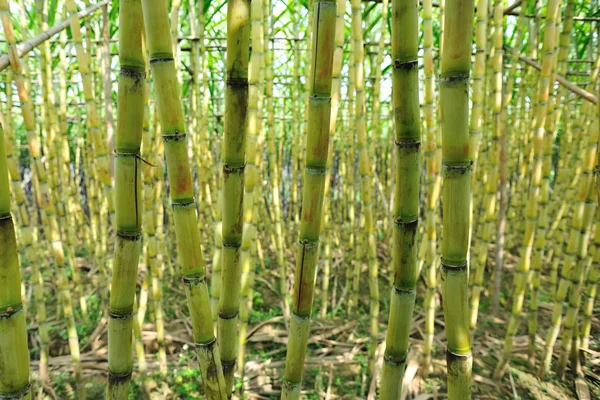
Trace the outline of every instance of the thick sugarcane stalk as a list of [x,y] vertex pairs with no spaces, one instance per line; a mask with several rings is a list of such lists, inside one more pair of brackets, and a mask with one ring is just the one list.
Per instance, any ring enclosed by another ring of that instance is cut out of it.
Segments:
[[532,253],[536,231],[540,220],[544,218],[545,206],[549,187],[542,185],[544,145],[546,134],[547,103],[548,105],[552,75],[552,70],[555,59],[556,25],[557,16],[561,0],[550,0],[547,8],[546,21],[546,30],[544,36],[544,42],[543,65],[536,96],[538,106],[536,110],[535,123],[533,130],[534,138],[533,142],[534,158],[530,175],[531,183],[528,193],[525,227],[525,232],[521,244],[521,255],[518,267],[514,277],[514,298],[511,316],[505,339],[504,351],[498,362],[494,374],[495,379],[499,379],[504,375],[506,367],[512,356],[512,349],[514,337],[517,331],[532,261]]
[[397,399],[401,392],[403,375],[407,360],[409,336],[416,295],[416,288],[418,276],[417,265],[417,235],[419,215],[420,141],[420,116],[418,92],[418,5],[416,0],[392,0],[392,44],[393,86],[392,91],[395,123],[393,139],[395,144],[395,189],[392,216],[394,220],[392,262],[394,273],[393,285],[391,291],[390,309],[380,393],[382,399]]
[[246,138],[248,126],[248,81],[250,14],[250,2],[246,0],[229,0],[227,11],[227,63],[225,104],[225,127],[222,148],[223,195],[222,250],[222,284],[219,306],[218,337],[224,374],[227,387],[227,394],[231,392],[237,354],[237,337],[239,314],[239,300],[241,284],[241,266],[240,262],[243,225],[244,173],[246,162]]
[[[0,398],[32,399],[32,394],[29,379],[30,372],[25,313],[21,299],[21,277],[18,250],[13,219],[10,210],[11,201],[7,160],[4,133],[0,124],[0,240],[2,247],[0,254],[0,283],[2,290],[0,297],[0,359],[3,366],[0,370]],[[5,31],[13,29],[5,27],[8,5],[3,0],[0,4],[0,14]]]
[[182,104],[178,92],[172,45],[169,33],[167,6],[163,1],[143,0],[142,4],[151,69],[155,84],[162,138],[164,143],[168,177],[170,185],[170,198],[173,211],[173,221],[179,257],[191,319],[193,333],[206,395],[210,399],[226,399],[225,381],[223,377],[218,345],[215,338],[211,315],[208,289],[204,272],[204,266],[194,202],[190,165]]
[[299,399],[307,345],[315,284],[315,272],[318,259],[322,217],[322,211],[325,181],[327,176],[327,164],[329,141],[329,130],[331,111],[332,74],[336,20],[336,1],[318,0],[314,6],[312,53],[309,100],[308,127],[306,142],[306,153],[303,183],[302,209],[299,241],[297,245],[296,266],[291,317],[282,395],[282,399]]
[[143,23],[141,0],[121,0],[119,11],[119,24],[120,28],[119,51],[120,68],[117,105],[117,127],[115,139],[115,190],[116,234],[115,249],[109,306],[108,336],[109,340],[109,371],[107,399],[128,399],[133,363],[133,350],[132,345],[135,293],[142,234],[142,172],[140,151],[143,132],[146,94],[146,64],[143,40]]
[[469,147],[469,122],[468,97],[472,32],[472,21],[474,14],[474,1],[447,0],[444,18],[444,34],[442,38],[440,83],[440,97],[443,163],[443,232],[441,250],[443,307],[448,341],[447,353],[448,399],[470,399],[471,393],[472,356],[468,320],[468,269],[471,171],[472,162]]

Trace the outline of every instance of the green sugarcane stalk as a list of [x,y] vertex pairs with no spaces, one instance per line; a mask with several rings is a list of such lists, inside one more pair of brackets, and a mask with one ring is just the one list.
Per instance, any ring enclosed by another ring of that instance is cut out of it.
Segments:
[[393,84],[392,91],[395,123],[393,139],[395,143],[395,177],[396,183],[392,216],[394,220],[392,262],[394,274],[394,279],[390,297],[391,301],[380,393],[383,400],[393,400],[400,396],[404,371],[406,366],[410,328],[416,296],[416,286],[418,277],[417,254],[417,236],[419,215],[420,141],[420,119],[418,77],[418,2],[414,0],[392,0],[392,46]]
[[139,258],[141,249],[142,217],[142,172],[140,150],[142,142],[146,95],[146,64],[142,33],[143,23],[141,0],[121,0],[119,11],[119,53],[120,69],[117,105],[117,128],[115,138],[115,194],[116,230],[115,249],[109,306],[108,336],[109,344],[109,370],[107,399],[128,399],[133,363],[133,350],[132,345],[135,293]]
[[336,9],[336,2],[329,0],[317,0],[314,6],[312,49],[312,58],[309,87],[309,106],[305,164],[303,181],[302,208],[299,241],[297,247],[296,264],[290,326],[282,395],[281,399],[299,399],[306,351],[315,285],[315,274],[318,258],[325,181],[327,177],[327,163],[329,143],[329,129],[331,114],[331,101],[333,56],[335,47]]
[[472,359],[468,317],[468,261],[470,232],[471,174],[472,161],[469,143],[469,111],[468,107],[469,75],[471,67],[471,48],[474,7],[473,1],[447,0],[444,18],[444,33],[442,38],[440,85],[440,100],[443,164],[443,232],[441,250],[443,306],[447,340],[447,368],[448,396],[450,400],[471,398]]
[[[30,372],[26,320],[21,297],[21,277],[18,250],[13,219],[10,210],[11,201],[4,131],[0,124],[0,241],[2,249],[0,253],[0,286],[2,290],[0,294],[0,361],[3,365],[0,369],[0,398],[31,399],[32,395],[29,377]],[[0,6],[0,13],[4,13],[8,9],[6,1],[1,1]]]
[[240,264],[243,227],[244,175],[246,160],[246,138],[248,127],[248,84],[250,13],[250,0],[229,0],[227,10],[227,62],[225,103],[225,126],[222,146],[223,200],[222,229],[222,275],[221,294],[219,303],[218,338],[228,395],[233,385],[233,375],[237,358],[237,334],[239,315],[239,303],[241,284],[241,262]]
[[170,36],[166,3],[161,0],[143,0],[142,4],[151,69],[155,84],[156,99],[165,151],[172,209],[172,214],[177,245],[178,259],[182,270],[194,338],[206,395],[210,399],[226,399],[226,390],[218,345],[215,338],[211,315],[209,294],[204,271],[204,262],[201,249],[193,189],[183,109],[179,94],[171,40]]

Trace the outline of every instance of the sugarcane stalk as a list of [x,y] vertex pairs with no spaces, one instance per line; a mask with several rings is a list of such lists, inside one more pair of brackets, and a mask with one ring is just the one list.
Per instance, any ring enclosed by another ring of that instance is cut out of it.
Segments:
[[442,39],[440,77],[440,99],[443,163],[443,232],[441,248],[442,286],[444,317],[448,342],[446,355],[447,365],[448,399],[471,399],[472,359],[468,320],[468,281],[469,229],[471,194],[470,190],[472,161],[469,146],[469,118],[468,101],[471,46],[472,36],[471,30],[474,13],[473,1],[462,1],[448,0],[444,16],[444,32]]
[[395,123],[393,140],[395,144],[395,189],[392,215],[394,222],[392,259],[394,278],[390,298],[390,311],[381,384],[381,399],[397,399],[401,392],[404,372],[407,360],[409,337],[412,317],[416,296],[416,286],[418,277],[417,262],[417,234],[419,217],[420,139],[420,116],[418,92],[418,5],[416,0],[392,0],[392,76],[393,86],[392,91]]
[[335,46],[336,10],[336,1],[317,0],[314,5],[312,49],[312,61],[310,66],[308,127],[306,141],[306,155],[302,191],[302,208],[299,239],[297,246],[296,267],[288,344],[281,399],[299,399],[306,351],[315,285],[315,272],[318,260],[322,217],[322,212],[329,142],[329,127],[330,123],[333,58]]
[[142,174],[140,149],[142,144],[146,94],[146,64],[142,33],[143,27],[141,0],[121,0],[119,11],[119,24],[120,28],[119,51],[120,68],[117,105],[117,128],[115,138],[115,209],[116,237],[109,307],[108,333],[109,343],[109,370],[107,399],[129,399],[129,389],[133,365],[133,332],[135,293],[142,234]]
[[169,33],[167,7],[163,0],[143,0],[142,4],[150,65],[155,84],[156,99],[166,160],[172,210],[172,219],[177,242],[178,258],[185,287],[194,338],[206,395],[210,399],[226,399],[226,390],[218,345],[215,338],[211,315],[208,289],[204,272],[204,264],[194,203],[193,188],[182,104],[179,95],[171,39]]

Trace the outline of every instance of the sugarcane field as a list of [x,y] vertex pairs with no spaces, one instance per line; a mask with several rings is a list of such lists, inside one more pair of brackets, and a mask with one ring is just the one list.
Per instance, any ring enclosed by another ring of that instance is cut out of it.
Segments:
[[0,399],[79,400],[257,399],[508,400],[600,400],[600,302],[596,301],[600,276],[600,1],[590,0],[0,0]]

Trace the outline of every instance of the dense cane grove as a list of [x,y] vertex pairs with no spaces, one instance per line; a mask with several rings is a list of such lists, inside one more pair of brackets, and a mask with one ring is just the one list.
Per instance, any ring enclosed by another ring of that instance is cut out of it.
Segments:
[[0,0],[0,399],[338,399],[590,399],[600,397],[600,307],[595,303],[600,271],[600,196],[598,75],[600,71],[600,3],[575,0],[371,0],[109,0],[92,3],[73,0]]

